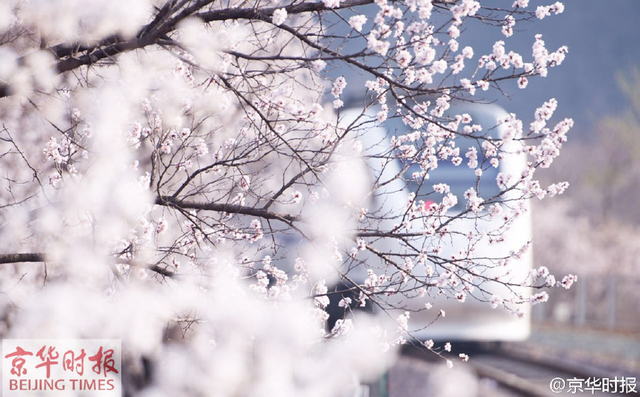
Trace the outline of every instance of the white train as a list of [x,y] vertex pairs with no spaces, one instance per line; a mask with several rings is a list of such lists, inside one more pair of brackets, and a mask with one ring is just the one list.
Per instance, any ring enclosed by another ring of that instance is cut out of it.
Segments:
[[[505,282],[516,284],[526,279],[532,268],[531,249],[516,259],[502,265],[495,258],[507,257],[528,243],[532,238],[531,216],[528,210],[512,222],[502,241],[489,243],[487,237],[474,245],[471,259],[467,252],[469,241],[466,236],[471,232],[477,235],[494,229],[504,222],[500,217],[490,220],[485,207],[479,220],[472,216],[454,220],[448,225],[449,232],[447,239],[437,241],[441,248],[438,258],[448,258],[460,251],[466,251],[469,263],[480,276],[473,281],[477,286],[462,303],[455,297],[456,288],[440,288],[436,286],[420,290],[420,283],[415,283],[415,291],[411,291],[411,280],[403,284],[407,294],[392,294],[387,298],[388,308],[394,316],[405,311],[410,311],[409,329],[411,336],[421,340],[474,341],[515,341],[527,339],[530,332],[530,303],[513,304],[511,311],[502,306],[493,308],[489,301],[520,294],[523,302],[531,295],[527,288],[507,287],[501,284],[482,280],[482,276],[499,277]],[[420,186],[412,175],[417,169],[398,160],[390,162],[380,155],[391,150],[392,137],[408,133],[412,130],[399,120],[388,120],[380,125],[362,124],[366,130],[361,136],[367,166],[372,176],[383,182],[373,196],[369,209],[385,215],[378,225],[388,229],[400,222],[398,209],[405,208],[412,192],[417,192],[417,199],[428,192],[433,198],[433,184],[446,183],[458,200],[458,205],[450,209],[446,215],[452,217],[465,210],[464,192],[473,185],[484,198],[492,197],[500,191],[496,182],[498,172],[520,176],[526,167],[526,157],[517,141],[500,148],[501,159],[498,167],[484,167],[483,175],[479,180],[473,170],[466,166],[464,151],[479,142],[465,138],[456,138],[456,146],[461,148],[460,156],[465,160],[463,164],[456,166],[450,162],[440,161],[437,169],[431,171],[429,180]],[[482,126],[484,136],[502,137],[506,126],[499,124],[509,115],[498,105],[466,105],[453,107],[451,114],[470,114],[474,123]],[[401,273],[395,269],[384,269],[381,261],[369,253],[361,269],[355,266],[349,274],[352,280],[363,281],[365,268],[372,268],[376,274],[389,274],[399,278]],[[419,280],[435,280],[446,271],[446,263],[432,263],[428,260],[411,270]],[[408,253],[406,244],[390,238],[369,238],[369,244],[380,253]],[[342,125],[364,121],[367,116],[359,109],[350,109],[343,113]],[[437,237],[413,237],[414,248],[432,246]],[[392,256],[401,267],[403,256]],[[502,196],[501,200],[508,200],[515,192]],[[333,311],[339,311],[333,302]],[[425,274],[433,269],[433,275]],[[439,315],[441,309],[446,316]]]

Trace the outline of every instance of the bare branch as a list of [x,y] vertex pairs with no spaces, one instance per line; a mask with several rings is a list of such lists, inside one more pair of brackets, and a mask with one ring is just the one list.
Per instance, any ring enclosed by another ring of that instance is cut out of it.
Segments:
[[12,254],[0,254],[0,264],[18,263],[27,262],[46,262],[45,254],[41,253],[16,253]]
[[178,207],[178,208],[222,212],[233,214],[239,214],[253,216],[265,219],[282,221],[288,224],[302,221],[299,217],[288,214],[282,214],[266,210],[262,208],[255,208],[232,204],[214,203],[201,203],[184,201],[167,196],[161,196],[156,199],[156,204],[160,205]]

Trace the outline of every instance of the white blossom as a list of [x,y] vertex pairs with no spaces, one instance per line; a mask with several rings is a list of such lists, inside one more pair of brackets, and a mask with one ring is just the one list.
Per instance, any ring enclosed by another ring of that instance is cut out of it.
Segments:
[[367,22],[367,18],[365,15],[359,14],[361,15],[355,15],[349,18],[349,25],[355,30],[359,32],[361,32],[364,24]]
[[278,26],[284,23],[287,17],[287,13],[286,9],[282,8],[278,9],[277,9],[273,12],[272,19],[273,24]]

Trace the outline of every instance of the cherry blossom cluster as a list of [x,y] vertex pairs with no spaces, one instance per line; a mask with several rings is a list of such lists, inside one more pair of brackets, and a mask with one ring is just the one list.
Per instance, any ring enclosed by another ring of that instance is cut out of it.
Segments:
[[563,13],[565,8],[563,3],[559,2],[557,2],[552,5],[546,6],[538,6],[536,10],[536,17],[540,19],[544,19],[546,16],[550,16],[553,12],[556,15]]

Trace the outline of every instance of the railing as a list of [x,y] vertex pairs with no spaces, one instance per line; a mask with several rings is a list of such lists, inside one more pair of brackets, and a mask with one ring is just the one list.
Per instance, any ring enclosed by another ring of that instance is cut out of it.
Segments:
[[578,281],[570,290],[556,289],[550,291],[550,300],[545,304],[533,306],[532,318],[534,323],[546,323],[571,325],[581,327],[623,332],[640,332],[640,278],[611,274],[606,275],[578,275]]

